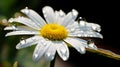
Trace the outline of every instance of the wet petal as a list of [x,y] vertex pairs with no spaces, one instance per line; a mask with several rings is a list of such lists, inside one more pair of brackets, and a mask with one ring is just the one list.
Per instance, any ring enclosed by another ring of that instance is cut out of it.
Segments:
[[30,19],[34,21],[34,23],[40,27],[44,26],[46,23],[38,13],[33,10],[27,8],[23,9],[20,11],[27,15]]
[[49,43],[45,41],[46,44],[43,44],[42,40],[45,40],[43,39],[41,40],[40,40],[38,44],[35,48],[35,50],[33,54],[33,59],[36,63],[40,58],[41,60],[41,58],[45,53],[48,49],[50,45]]
[[57,51],[59,55],[64,61],[68,60],[69,56],[69,50],[67,46],[64,42],[58,42],[57,45],[58,43]]
[[100,32],[101,30],[101,26],[99,24],[93,23],[89,23],[85,21],[80,21],[79,23],[79,27],[85,31],[91,31],[89,30],[94,31]]
[[35,29],[39,30],[40,28],[41,27],[37,26],[38,25],[34,23],[34,22],[27,18],[23,17],[16,17],[18,18],[13,18],[9,19],[9,22],[16,22],[21,23],[34,29]]
[[37,31],[12,31],[14,32],[10,32],[6,34],[6,36],[19,35],[33,35],[38,34],[36,35],[41,34]]
[[45,55],[46,60],[51,61],[54,59],[56,51],[56,45],[52,44],[54,43],[50,43],[49,42],[50,46],[46,52]]
[[55,11],[55,19],[56,23],[60,24],[61,26],[62,24],[63,18],[65,17],[65,13],[61,10],[59,11]]
[[71,13],[70,11],[64,18],[62,22],[62,25],[66,27],[68,25],[74,22],[77,17],[78,13],[74,8]]
[[54,23],[55,21],[55,14],[53,9],[49,6],[45,6],[42,10],[45,18],[48,24],[49,23]]
[[35,36],[31,37],[27,39],[20,41],[21,42],[17,44],[16,49],[20,49],[30,46],[37,44],[40,39],[40,36]]
[[32,31],[37,30],[26,26],[15,26],[17,27],[13,26],[8,26],[10,27],[5,27],[4,30],[18,30],[23,31],[21,30],[26,31]]
[[94,37],[99,38],[103,38],[103,37],[100,33],[92,31],[82,31],[76,36],[81,37]]
[[76,37],[92,37],[99,38],[103,38],[103,37],[100,33],[93,31],[85,31],[82,29],[77,28],[79,29],[75,28],[77,29],[72,28],[74,29],[69,29],[69,35],[67,36]]
[[73,46],[76,50],[82,54],[84,54],[86,52],[85,48],[87,44],[87,41],[81,39],[75,38],[66,38],[65,41],[66,42]]

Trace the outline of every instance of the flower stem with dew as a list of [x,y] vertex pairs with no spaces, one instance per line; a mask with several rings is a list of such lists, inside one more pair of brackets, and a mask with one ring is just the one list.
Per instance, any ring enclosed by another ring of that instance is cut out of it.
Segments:
[[97,49],[99,50],[94,50],[87,48],[87,52],[88,51],[101,55],[106,56],[106,57],[118,60],[120,60],[120,55],[117,54],[111,51],[105,49],[99,48]]

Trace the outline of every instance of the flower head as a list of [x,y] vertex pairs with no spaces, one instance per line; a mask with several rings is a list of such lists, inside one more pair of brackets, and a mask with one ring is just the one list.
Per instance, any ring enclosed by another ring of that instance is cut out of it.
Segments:
[[99,33],[101,29],[100,30],[100,25],[92,23],[89,23],[85,21],[75,21],[78,14],[78,12],[74,9],[70,12],[66,14],[62,10],[58,11],[54,11],[50,6],[46,6],[42,9],[44,16],[45,20],[36,12],[34,10],[26,8],[21,10],[21,12],[28,16],[28,18],[24,17],[11,18],[9,21],[10,22],[17,22],[23,24],[22,26],[10,26],[5,28],[5,30],[14,30],[14,31],[7,33],[6,36],[17,35],[35,35],[25,40],[23,40],[19,43],[17,44],[16,49],[19,49],[34,45],[36,44],[36,46],[33,55],[33,60],[36,61],[37,61],[44,55],[45,59],[50,61],[54,59],[55,53],[57,52],[60,57],[65,61],[69,58],[69,53],[68,44],[75,48],[76,50],[82,54],[84,54],[86,50],[84,49],[86,48],[97,49],[97,47],[93,44],[95,43],[89,44],[88,45],[88,41],[78,38],[79,37],[91,37],[102,38],[102,35]]

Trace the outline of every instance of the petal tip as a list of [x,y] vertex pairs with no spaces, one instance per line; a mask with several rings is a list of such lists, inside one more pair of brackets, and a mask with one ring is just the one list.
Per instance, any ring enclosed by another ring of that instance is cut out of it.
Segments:
[[26,7],[20,11],[23,13],[28,14],[29,12],[29,11],[28,7]]

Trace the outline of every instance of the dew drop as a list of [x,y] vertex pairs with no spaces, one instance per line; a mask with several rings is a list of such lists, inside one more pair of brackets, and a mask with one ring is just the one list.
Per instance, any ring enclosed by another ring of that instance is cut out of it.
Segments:
[[34,57],[37,58],[38,56],[38,54],[35,54]]
[[17,27],[15,23],[12,27],[14,29],[12,30],[17,30]]
[[53,59],[54,59],[54,54],[53,54],[49,52],[45,55],[47,60],[49,61]]
[[60,10],[59,14],[61,17],[65,16],[64,12],[61,10]]
[[78,14],[78,13],[74,8],[72,11],[73,16],[77,16]]
[[88,48],[93,49],[95,49],[96,51],[97,47],[93,41],[91,40],[89,40],[88,43]]
[[83,21],[85,21],[85,19],[81,17],[80,16],[77,20],[78,22]]
[[84,20],[82,17],[79,17],[77,21],[78,21],[78,22],[81,26],[85,26],[86,24],[85,18]]
[[67,50],[66,52],[66,49],[62,49],[60,50],[63,55],[66,54]]
[[27,14],[29,13],[29,11],[28,7],[25,7],[25,10],[23,12]]
[[96,25],[92,25],[92,29],[96,31],[100,32],[101,30],[100,26],[95,24]]
[[75,29],[73,28],[69,30],[71,31],[69,32],[75,32]]
[[68,56],[67,54],[67,50],[63,49],[60,50],[60,51],[62,59],[65,60],[67,60]]
[[14,18],[11,18],[7,21],[9,22],[13,22],[14,20]]
[[20,43],[21,45],[26,43],[26,42],[25,38],[21,38],[20,41]]

